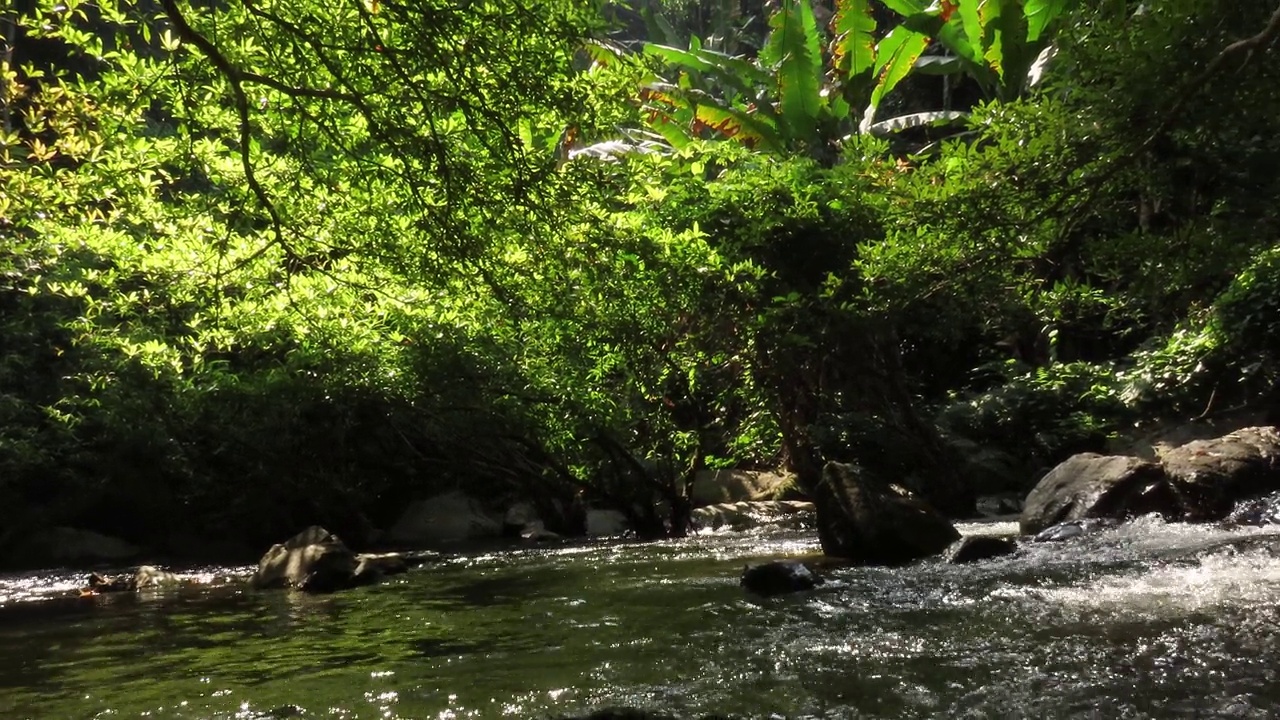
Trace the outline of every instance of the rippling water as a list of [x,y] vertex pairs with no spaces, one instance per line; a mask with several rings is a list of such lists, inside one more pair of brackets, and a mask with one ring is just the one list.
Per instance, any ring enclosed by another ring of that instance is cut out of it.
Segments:
[[[895,717],[1280,717],[1280,558],[1280,530],[1227,530],[1141,521],[1064,544],[1025,546],[1015,556],[962,567],[929,562],[903,569],[828,569],[831,582],[814,593],[764,600],[745,597],[736,583],[744,561],[817,554],[816,539],[801,533],[718,534],[650,545],[606,544],[473,555],[412,572],[383,585],[329,596],[254,591],[216,580],[224,571],[203,572],[200,583],[157,594],[47,599],[78,586],[80,576],[50,574],[0,579],[0,718],[256,718],[272,711],[324,718],[542,718],[618,705],[659,709],[690,717],[713,712],[749,717],[824,718]],[[1012,532],[1012,525],[965,526],[965,532]]]

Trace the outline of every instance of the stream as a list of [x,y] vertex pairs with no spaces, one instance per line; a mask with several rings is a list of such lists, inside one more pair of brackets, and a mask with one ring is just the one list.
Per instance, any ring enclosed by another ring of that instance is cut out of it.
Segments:
[[[49,718],[550,718],[621,706],[651,709],[691,718],[713,713],[746,718],[1280,717],[1280,527],[1227,529],[1143,520],[1061,544],[1026,544],[1013,556],[960,567],[930,561],[904,568],[837,568],[825,570],[829,582],[816,591],[768,599],[748,597],[737,584],[744,563],[783,557],[817,557],[814,534],[782,530],[711,534],[651,544],[613,542],[464,554],[369,587],[323,596],[247,589],[248,567],[195,570],[180,589],[80,598],[70,596],[85,574],[53,572],[0,576],[0,718]],[[960,525],[964,533],[1013,533],[1013,523]]]

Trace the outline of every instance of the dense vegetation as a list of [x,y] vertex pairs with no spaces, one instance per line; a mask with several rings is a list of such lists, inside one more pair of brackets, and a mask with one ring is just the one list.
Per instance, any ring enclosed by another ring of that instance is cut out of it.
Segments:
[[360,543],[412,499],[459,487],[496,503],[532,498],[551,519],[575,497],[628,512],[647,533],[683,532],[693,474],[706,467],[790,465],[806,488],[825,459],[856,460],[956,513],[969,509],[975,492],[1026,489],[1049,464],[1153,421],[1277,407],[1280,353],[1280,109],[1279,12],[1264,0],[1075,3],[1034,0],[738,3],[412,2],[183,3],[177,0],[23,1],[0,15],[0,550],[36,526],[65,525],[103,530],[183,556],[211,544],[254,548],[317,521]]

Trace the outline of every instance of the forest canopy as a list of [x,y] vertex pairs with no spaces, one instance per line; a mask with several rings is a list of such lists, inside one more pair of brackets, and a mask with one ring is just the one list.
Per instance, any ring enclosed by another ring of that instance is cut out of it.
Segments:
[[806,493],[826,460],[854,461],[960,515],[979,493],[1027,490],[1044,470],[1075,451],[1103,448],[1152,423],[1280,409],[1280,202],[1279,10],[1263,0],[1082,3],[1014,0],[504,2],[21,0],[0,13],[0,550],[35,526],[94,528],[182,555],[221,537],[254,548],[316,522],[361,542],[388,525],[409,500],[459,488],[498,504],[527,500],[567,528],[577,499],[624,512],[643,535],[683,534],[696,473],[720,467],[790,468]]

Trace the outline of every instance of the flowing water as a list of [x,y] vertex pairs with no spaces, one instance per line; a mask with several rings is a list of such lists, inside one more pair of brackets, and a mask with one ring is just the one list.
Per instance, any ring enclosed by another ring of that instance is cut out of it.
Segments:
[[[931,562],[901,569],[835,568],[818,591],[764,600],[743,595],[737,577],[748,560],[814,555],[817,539],[798,531],[717,534],[655,544],[607,543],[459,556],[370,587],[327,596],[250,591],[241,583],[214,582],[216,572],[177,590],[84,598],[60,597],[81,578],[53,573],[0,578],[0,718],[549,718],[610,706],[649,708],[689,718],[711,713],[766,718],[1280,717],[1280,529],[1227,530],[1141,521],[1062,544],[1026,545],[1013,556],[963,567]],[[966,532],[1011,532],[1012,525],[964,526]]]

